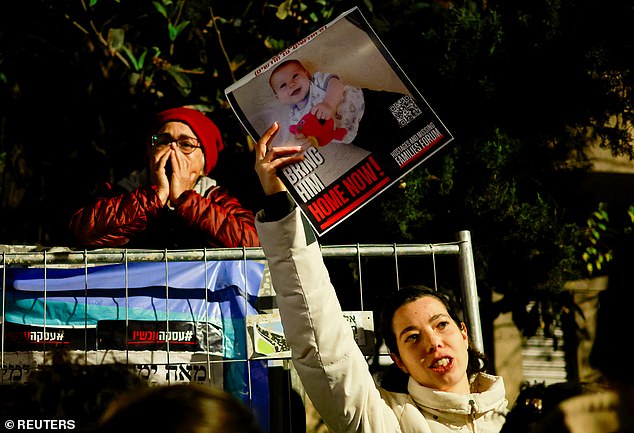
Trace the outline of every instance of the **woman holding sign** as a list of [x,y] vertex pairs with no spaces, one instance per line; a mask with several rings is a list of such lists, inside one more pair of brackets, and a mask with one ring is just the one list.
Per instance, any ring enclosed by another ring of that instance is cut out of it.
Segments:
[[406,386],[400,387],[376,386],[363,354],[355,343],[352,332],[345,320],[314,235],[287,194],[285,186],[277,175],[278,169],[303,159],[300,146],[272,147],[270,143],[280,127],[275,123],[257,143],[255,168],[267,197],[264,209],[256,215],[256,227],[269,264],[283,326],[292,351],[292,359],[311,400],[329,427],[336,432],[499,432],[504,422],[507,408],[503,378],[484,373],[478,354],[471,349],[465,324],[459,320],[444,296],[431,290],[411,288],[398,291],[395,297],[387,301],[384,316],[387,344],[395,364],[401,372],[408,376]]

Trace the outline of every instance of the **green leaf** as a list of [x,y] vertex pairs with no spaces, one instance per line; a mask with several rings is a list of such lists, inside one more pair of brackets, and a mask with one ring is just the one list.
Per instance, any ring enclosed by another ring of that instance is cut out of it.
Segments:
[[176,37],[183,32],[182,31],[190,24],[190,21],[183,21],[180,23],[175,27],[176,33],[175,37]]
[[124,45],[125,33],[124,29],[120,28],[112,28],[108,30],[108,45],[110,49],[116,52],[122,49]]
[[135,56],[129,48],[125,46],[123,46],[121,50],[122,51],[126,54],[131,63],[135,72],[140,70],[138,61],[137,60]]
[[146,48],[139,57],[136,71],[141,71],[143,68],[145,63],[145,59],[147,55],[148,51]]
[[170,41],[174,41],[176,39],[177,35],[177,30],[170,21],[168,24],[168,32]]
[[175,64],[175,67],[169,68],[168,72],[175,80],[179,90],[184,97],[190,94],[192,89],[192,83],[190,78],[184,73],[179,71],[177,66]]
[[175,41],[175,40],[190,23],[190,21],[184,21],[175,26],[171,23],[168,23],[168,27],[169,37],[170,41]]
[[168,19],[168,15],[167,11],[162,3],[156,2],[158,1],[154,1],[152,2],[155,8],[164,18]]
[[137,86],[139,81],[140,81],[141,76],[142,75],[136,72],[134,72],[130,74],[129,81],[130,87],[132,87],[133,88]]
[[290,0],[282,3],[278,6],[276,13],[276,17],[281,20],[282,20],[286,19],[289,14],[290,6]]

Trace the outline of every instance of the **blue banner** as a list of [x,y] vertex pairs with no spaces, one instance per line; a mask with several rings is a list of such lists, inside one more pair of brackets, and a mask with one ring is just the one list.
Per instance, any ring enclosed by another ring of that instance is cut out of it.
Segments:
[[[78,328],[95,328],[99,321],[111,320],[150,321],[184,321],[196,324],[210,324],[222,332],[222,356],[227,359],[247,361],[246,332],[246,315],[259,314],[255,308],[264,270],[264,264],[252,261],[233,260],[231,261],[135,263],[97,266],[85,268],[8,268],[1,281],[7,281],[4,289],[5,309],[3,313],[4,321],[21,325]],[[268,424],[268,379],[265,361],[249,362],[227,362],[224,367],[224,387],[253,408],[266,432]]]

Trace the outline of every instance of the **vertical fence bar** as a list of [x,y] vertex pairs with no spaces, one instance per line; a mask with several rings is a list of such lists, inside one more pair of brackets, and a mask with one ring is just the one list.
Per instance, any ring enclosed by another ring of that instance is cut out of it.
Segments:
[[166,330],[165,334],[166,352],[165,368],[167,373],[167,381],[170,385],[172,380],[171,376],[170,371],[167,367],[170,365],[170,344],[169,309],[169,267],[168,250],[166,249],[164,250],[165,256],[165,316]]
[[248,344],[249,334],[248,336],[247,322],[249,314],[249,307],[248,272],[246,252],[246,249],[243,245],[242,250],[243,255],[241,263],[243,269],[244,279],[244,296],[245,300],[244,305],[244,355],[246,364],[247,374],[248,392],[250,405],[252,406],[253,394],[251,368],[251,363],[249,359],[248,348],[249,342]]
[[47,344],[46,339],[47,317],[47,280],[48,282],[47,275],[47,252],[45,249],[43,252],[43,258],[44,286],[43,315],[43,363],[45,363],[46,357],[46,352]]
[[431,252],[432,264],[433,273],[434,285],[433,283],[434,290],[438,291],[437,276],[436,257],[435,253],[433,249],[433,245],[430,244],[429,247]]
[[357,263],[359,275],[359,281],[360,303],[360,310],[364,312],[364,302],[363,293],[364,295],[363,286],[363,279],[362,274],[361,257],[360,244],[356,243],[357,253]]
[[129,279],[128,256],[128,251],[127,247],[124,251],[124,265],[125,305],[125,350],[126,364],[128,367],[130,363],[129,358]]
[[[2,332],[0,344],[0,367],[1,371],[4,371],[5,365],[4,359],[5,351],[5,340],[6,318],[6,308],[5,304],[6,288],[6,273],[7,269],[6,262],[6,256],[5,252],[2,252],[2,324],[1,322]],[[1,378],[0,383],[4,384],[4,373]]]
[[88,269],[87,250],[84,250],[83,254],[84,260],[84,323],[84,363],[88,363],[88,315]]
[[465,307],[465,312],[467,316],[467,325],[475,349],[484,354],[484,348],[479,310],[479,300],[475,275],[475,271],[470,231],[460,231],[458,234],[459,242],[459,270],[462,293],[463,303]]
[[395,270],[396,286],[397,290],[400,290],[400,281],[398,259],[398,254],[397,245],[398,244],[394,243],[392,245],[393,249],[393,253]]
[[[205,247],[203,260],[204,264],[204,297],[205,301],[204,316],[204,321],[202,326],[204,326],[204,342],[205,346],[204,348],[206,356],[206,372],[207,370],[206,378],[208,382],[206,385],[211,385],[213,381],[211,378],[212,372],[212,366],[210,348],[210,339],[209,332],[210,334],[209,317],[209,293],[208,256],[207,258],[208,251]],[[223,343],[223,349],[224,347],[224,341]]]

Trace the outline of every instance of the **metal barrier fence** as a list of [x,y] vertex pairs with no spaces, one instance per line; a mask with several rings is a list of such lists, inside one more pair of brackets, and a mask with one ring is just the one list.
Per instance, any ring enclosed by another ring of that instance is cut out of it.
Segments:
[[[201,249],[193,250],[142,250],[108,249],[85,251],[61,249],[38,251],[24,247],[6,247],[0,253],[0,269],[2,273],[2,328],[0,344],[1,383],[28,381],[28,372],[47,362],[47,353],[60,348],[68,350],[86,364],[121,362],[134,365],[139,374],[156,383],[194,381],[223,387],[260,411],[268,411],[270,415],[264,418],[271,431],[290,431],[288,406],[287,396],[291,388],[299,390],[287,360],[290,354],[284,340],[262,248]],[[364,315],[364,260],[383,259],[392,262],[396,287],[401,286],[399,260],[424,256],[431,258],[429,269],[435,285],[437,274],[436,257],[455,256],[465,319],[475,348],[484,353],[470,232],[460,231],[456,241],[439,244],[330,245],[321,247],[327,267],[332,259],[346,259],[356,263],[360,311],[350,313],[349,319],[361,341],[366,337],[364,353],[369,356],[374,348],[372,315]],[[280,368],[287,373],[270,374]]]

